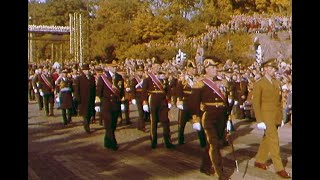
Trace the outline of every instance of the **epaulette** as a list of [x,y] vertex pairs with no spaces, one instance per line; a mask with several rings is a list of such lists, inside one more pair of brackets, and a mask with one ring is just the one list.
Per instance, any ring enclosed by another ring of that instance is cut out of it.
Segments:
[[201,88],[205,85],[204,84],[202,80],[203,78],[199,79],[197,79],[197,80],[192,87],[192,88],[197,89]]

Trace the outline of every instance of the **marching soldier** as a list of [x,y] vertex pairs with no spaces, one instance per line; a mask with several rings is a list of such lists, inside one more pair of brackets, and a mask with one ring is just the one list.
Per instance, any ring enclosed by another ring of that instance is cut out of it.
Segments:
[[131,124],[130,118],[129,115],[129,109],[130,93],[131,88],[130,87],[130,80],[128,75],[125,71],[122,76],[124,80],[124,89],[125,89],[123,98],[121,100],[121,110],[122,112],[120,116],[121,116],[121,120],[123,119],[122,117],[122,113],[124,113],[125,124],[127,125]]
[[42,73],[42,68],[44,67],[39,67],[39,68],[35,70],[35,74],[32,79],[32,82],[33,90],[35,94],[36,100],[38,104],[39,109],[40,111],[43,110],[43,99],[41,95],[40,94],[40,84],[38,80],[39,80],[40,76]]
[[85,63],[81,65],[81,68],[80,75],[76,77],[76,83],[74,92],[74,96],[76,100],[79,104],[78,106],[79,110],[79,115],[83,117],[84,128],[87,133],[90,133],[90,121],[92,117],[93,117],[95,112],[94,105],[96,89],[95,79],[91,73],[89,73],[89,64]]
[[55,84],[51,75],[49,72],[49,66],[47,65],[43,67],[43,71],[41,75],[37,76],[38,79],[34,80],[39,83],[39,90],[40,96],[42,96],[46,114],[46,116],[54,116],[53,110],[54,106],[54,96]]
[[261,65],[264,69],[265,74],[261,79],[254,83],[253,92],[253,106],[255,113],[257,123],[258,121],[257,127],[264,130],[264,135],[255,158],[256,160],[254,166],[261,169],[265,170],[269,167],[266,163],[269,158],[269,153],[271,158],[274,165],[275,170],[280,177],[285,178],[292,178],[285,170],[281,159],[280,152],[278,131],[278,127],[284,125],[283,121],[281,122],[283,116],[281,100],[282,99],[281,88],[281,82],[275,79],[275,73],[278,67],[274,59],[270,59]]
[[132,100],[132,104],[138,105],[137,106],[137,108],[139,116],[137,125],[137,129],[144,132],[146,131],[145,127],[145,123],[147,116],[143,110],[143,106],[142,101],[143,103],[142,94],[142,87],[143,81],[144,67],[141,63],[141,65],[138,65],[136,71],[135,75],[131,80],[131,84],[130,89]]
[[222,159],[220,151],[221,145],[219,141],[224,138],[224,132],[226,127],[226,123],[228,118],[229,107],[228,100],[227,83],[218,79],[217,77],[218,71],[218,67],[219,62],[215,61],[212,59],[204,59],[204,65],[206,73],[204,77],[196,83],[193,87],[191,97],[192,102],[196,105],[197,109],[193,118],[193,128],[200,131],[202,127],[205,133],[206,141],[207,142],[200,169],[200,172],[204,173],[208,175],[212,175],[216,173],[220,180],[229,179],[223,170],[222,163]]
[[118,148],[117,142],[115,136],[115,132],[117,125],[117,120],[121,112],[121,100],[124,95],[124,80],[122,76],[117,72],[117,68],[118,64],[115,60],[111,62],[113,63],[108,64],[108,68],[107,68],[105,73],[100,76],[97,83],[97,90],[96,97],[97,95],[97,100],[101,102],[101,118],[103,119],[105,130],[104,147],[113,150],[117,150]]
[[154,61],[150,72],[147,73],[148,77],[144,79],[142,87],[143,110],[150,112],[151,129],[150,133],[151,143],[151,148],[156,148],[157,144],[157,126],[158,122],[161,122],[163,129],[163,136],[166,148],[172,148],[175,146],[171,143],[170,126],[170,122],[168,116],[168,112],[171,107],[170,98],[171,100],[170,88],[167,79],[164,74],[160,74],[160,68],[161,66],[159,60],[154,58]]
[[60,105],[60,108],[62,112],[63,122],[64,125],[67,125],[69,123],[71,123],[72,111],[73,103],[73,99],[72,95],[73,91],[72,80],[69,78],[67,76],[68,71],[65,69],[61,71],[61,77],[57,79],[56,84],[56,92],[57,92]]
[[[179,81],[177,85],[177,106],[179,110],[178,113],[178,143],[180,144],[184,144],[184,132],[186,123],[192,118],[192,115],[195,111],[194,103],[191,101],[189,101],[189,97],[191,94],[191,89],[195,81],[196,69],[196,65],[193,61],[189,60],[187,60],[186,67],[186,75],[180,80]],[[206,142],[203,129],[199,130],[201,131],[198,131],[197,130],[201,148],[205,146]]]

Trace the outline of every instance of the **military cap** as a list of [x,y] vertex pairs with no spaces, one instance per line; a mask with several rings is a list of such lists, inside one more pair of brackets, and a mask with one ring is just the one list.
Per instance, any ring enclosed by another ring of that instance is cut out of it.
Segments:
[[81,67],[82,70],[89,70],[89,64],[85,63],[83,63]]
[[105,64],[108,64],[106,65],[110,67],[114,67],[118,66],[118,64],[116,60],[111,60],[113,61],[110,61]]
[[278,69],[277,62],[276,64],[276,59],[272,58],[270,59],[269,59],[261,64],[263,68],[264,67],[273,67],[277,69]]
[[144,71],[144,67],[143,64],[139,64],[141,65],[138,65],[136,70],[139,71]]
[[196,68],[196,64],[191,60],[187,60],[186,65],[187,68],[191,67],[192,68]]
[[205,68],[206,68],[210,66],[215,66],[219,65],[219,62],[215,61],[212,59],[205,59],[203,63]]

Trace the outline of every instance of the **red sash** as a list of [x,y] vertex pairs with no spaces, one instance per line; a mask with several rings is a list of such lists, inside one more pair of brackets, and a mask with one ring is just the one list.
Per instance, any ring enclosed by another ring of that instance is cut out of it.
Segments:
[[[135,75],[135,80],[136,80],[138,84],[141,83],[141,79],[140,77],[136,76]],[[141,87],[141,84],[139,86]]]
[[44,74],[41,74],[41,77],[45,83],[49,88],[53,90],[53,86],[52,85]]
[[102,79],[107,86],[116,96],[120,97],[120,93],[118,89],[114,88],[112,88],[112,84],[107,78],[105,74],[103,74],[101,75]]
[[149,76],[152,80],[157,86],[160,90],[164,91],[163,85],[162,84],[158,78],[152,73],[148,73]]
[[218,86],[215,82],[210,79],[206,78],[205,77],[202,81],[209,87],[219,95],[223,100],[224,101],[226,102],[226,98],[225,96],[220,90]]

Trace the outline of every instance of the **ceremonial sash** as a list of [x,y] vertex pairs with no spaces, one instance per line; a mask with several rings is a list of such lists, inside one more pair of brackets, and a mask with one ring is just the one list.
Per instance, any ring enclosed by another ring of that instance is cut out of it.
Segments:
[[152,80],[157,86],[160,90],[164,91],[163,85],[162,84],[158,78],[152,73],[148,73],[149,76]]
[[116,96],[120,97],[120,93],[118,89],[114,88],[112,88],[112,84],[107,78],[105,74],[104,74],[100,76],[102,77],[102,79],[107,86]]
[[41,74],[41,77],[45,83],[49,88],[53,89],[53,86],[52,85],[44,74]]
[[224,102],[226,102],[226,98],[225,96],[220,90],[217,84],[213,81],[207,78],[204,78],[202,81],[209,87],[214,91],[222,98]]
[[[135,76],[135,78],[141,88],[142,86],[140,85],[142,85],[141,81],[141,78],[137,76]],[[141,84],[140,84],[140,83],[141,83]]]

